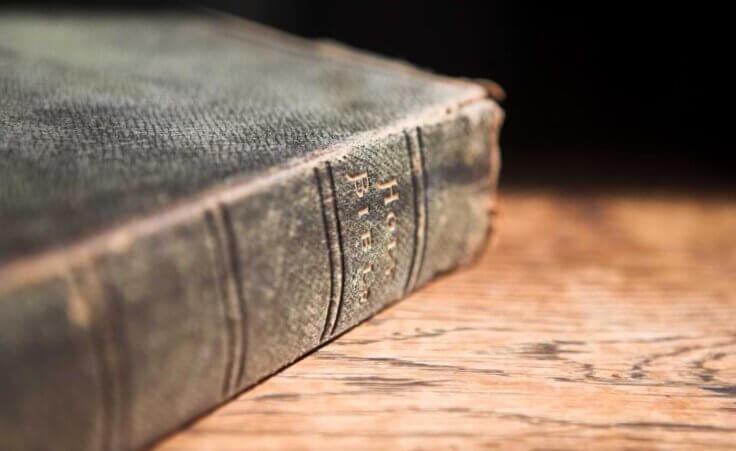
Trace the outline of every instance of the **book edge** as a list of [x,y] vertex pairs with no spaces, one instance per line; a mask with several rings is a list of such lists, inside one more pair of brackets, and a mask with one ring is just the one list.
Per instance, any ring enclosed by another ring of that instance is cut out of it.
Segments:
[[[302,51],[310,55],[318,55],[352,64],[356,62],[373,68],[378,67],[384,70],[401,73],[405,75],[417,76],[431,81],[456,85],[470,90],[481,91],[487,96],[499,100],[494,94],[499,91],[503,92],[499,85],[489,80],[471,80],[434,73],[431,69],[420,67],[401,59],[377,54],[342,43],[329,38],[306,38],[288,33],[272,27],[229,13],[208,8],[202,8],[210,15],[212,19],[224,22],[228,30],[246,33],[249,38],[254,38],[270,45],[279,45],[293,50]],[[490,89],[491,85],[496,88]]]
[[[357,134],[338,143],[324,148],[317,148],[300,157],[294,158],[254,176],[235,177],[225,182],[218,183],[162,207],[155,211],[128,218],[66,243],[50,247],[37,252],[12,259],[0,265],[0,292],[13,290],[21,286],[38,281],[53,274],[58,274],[78,263],[88,261],[106,252],[122,252],[131,246],[139,237],[151,235],[201,214],[219,202],[225,202],[244,197],[287,179],[297,172],[307,170],[330,159],[340,158],[357,146],[368,144],[373,141],[408,128],[438,121],[459,114],[460,110],[485,103],[489,104],[499,119],[503,116],[503,111],[496,101],[487,97],[486,91],[480,88],[482,92],[474,91],[452,103],[439,104],[383,127]],[[493,128],[500,126],[500,120],[495,122]]]

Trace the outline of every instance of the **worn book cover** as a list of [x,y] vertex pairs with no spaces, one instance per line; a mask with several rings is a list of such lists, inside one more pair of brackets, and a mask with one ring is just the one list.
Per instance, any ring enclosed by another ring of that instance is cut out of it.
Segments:
[[307,41],[240,20],[206,13],[172,14],[49,15],[4,11],[0,20],[0,449],[108,450],[140,448],[269,375],[442,273],[470,260],[488,236],[499,163],[497,140],[503,112],[483,84],[448,78],[323,41]]

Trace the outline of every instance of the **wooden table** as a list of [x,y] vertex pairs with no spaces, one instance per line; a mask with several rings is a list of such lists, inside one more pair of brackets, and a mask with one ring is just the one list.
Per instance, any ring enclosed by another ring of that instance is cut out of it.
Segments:
[[527,189],[504,193],[500,239],[474,265],[440,279],[159,444],[161,450],[321,449],[536,448],[655,448],[736,447],[736,195],[546,193]]

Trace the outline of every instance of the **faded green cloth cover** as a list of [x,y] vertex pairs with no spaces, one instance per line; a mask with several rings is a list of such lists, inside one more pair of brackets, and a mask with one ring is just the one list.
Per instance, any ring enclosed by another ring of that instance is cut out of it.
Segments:
[[56,16],[0,12],[0,449],[102,450],[139,448],[251,385],[413,290],[436,275],[470,259],[483,243],[489,227],[488,206],[494,194],[498,169],[497,136],[503,113],[480,85],[431,75],[408,66],[319,41],[305,41],[235,19],[203,14]]

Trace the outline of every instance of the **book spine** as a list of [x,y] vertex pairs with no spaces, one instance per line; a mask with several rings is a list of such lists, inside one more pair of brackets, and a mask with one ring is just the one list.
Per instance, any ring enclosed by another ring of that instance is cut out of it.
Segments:
[[419,287],[436,275],[469,260],[485,240],[489,224],[488,203],[494,193],[497,173],[497,138],[502,112],[494,102],[481,99],[425,123],[381,136],[366,144],[355,144],[346,152],[308,162],[259,190],[217,196],[202,203],[200,210],[153,233],[135,235],[105,252],[71,260],[37,281],[0,289],[0,376],[0,449],[44,449],[52,439],[54,449],[84,450],[137,449],[254,384]]

